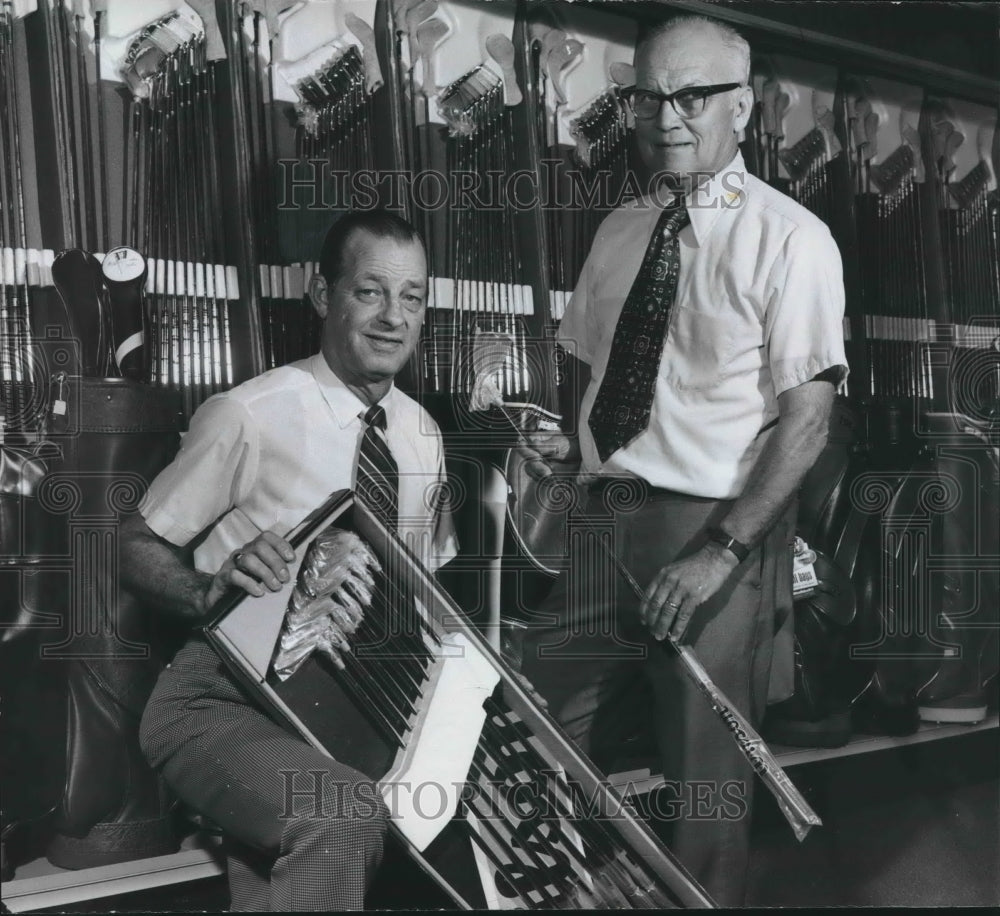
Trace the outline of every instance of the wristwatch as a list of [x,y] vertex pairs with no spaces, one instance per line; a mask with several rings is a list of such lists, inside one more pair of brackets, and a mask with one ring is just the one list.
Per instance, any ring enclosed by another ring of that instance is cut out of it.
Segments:
[[708,540],[718,544],[727,549],[736,556],[739,562],[743,562],[749,554],[750,550],[747,546],[718,527],[713,527],[708,530]]

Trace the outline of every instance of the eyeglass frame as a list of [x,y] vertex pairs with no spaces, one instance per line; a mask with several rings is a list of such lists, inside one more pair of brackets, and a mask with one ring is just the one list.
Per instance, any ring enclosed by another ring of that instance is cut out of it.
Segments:
[[[620,90],[620,94],[636,118],[648,120],[658,117],[662,109],[663,104],[669,102],[676,115],[684,120],[689,120],[699,117],[704,113],[707,101],[710,97],[739,88],[745,88],[746,84],[737,82],[685,87],[669,94],[663,94],[656,91],[635,86],[626,87]],[[677,97],[694,91],[700,97],[702,104],[702,110],[696,114],[687,115],[678,110],[676,103]],[[636,111],[634,103],[634,95],[638,92],[646,93],[657,98],[659,103],[655,113],[648,115],[641,115]]]

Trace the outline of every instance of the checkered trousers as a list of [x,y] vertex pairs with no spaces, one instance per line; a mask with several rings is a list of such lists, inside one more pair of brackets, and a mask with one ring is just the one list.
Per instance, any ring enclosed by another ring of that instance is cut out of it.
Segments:
[[363,908],[365,892],[382,857],[388,813],[374,783],[362,774],[329,758],[275,724],[235,683],[214,651],[199,637],[193,637],[162,674],[146,708],[139,736],[144,752],[182,801],[217,824],[226,834],[233,911],[331,911]]

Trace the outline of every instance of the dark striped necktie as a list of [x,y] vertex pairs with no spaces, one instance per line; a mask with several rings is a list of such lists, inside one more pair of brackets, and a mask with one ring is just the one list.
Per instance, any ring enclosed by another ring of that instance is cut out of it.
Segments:
[[648,428],[657,376],[670,314],[676,294],[680,263],[678,233],[690,221],[686,209],[682,204],[664,210],[659,217],[637,276],[629,292],[616,325],[606,369],[588,420],[602,462]]
[[358,496],[387,526],[395,531],[398,521],[398,468],[385,438],[386,418],[384,409],[378,405],[372,405],[362,417],[365,428],[360,447],[355,489]]

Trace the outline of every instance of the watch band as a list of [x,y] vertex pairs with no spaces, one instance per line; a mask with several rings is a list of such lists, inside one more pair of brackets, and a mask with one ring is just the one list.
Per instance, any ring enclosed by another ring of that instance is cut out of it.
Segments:
[[709,541],[716,543],[727,549],[736,556],[739,562],[743,562],[750,553],[750,548],[718,527],[713,527],[708,530],[708,537]]

